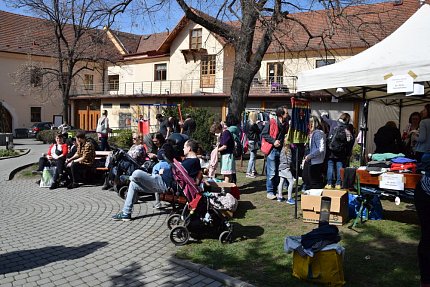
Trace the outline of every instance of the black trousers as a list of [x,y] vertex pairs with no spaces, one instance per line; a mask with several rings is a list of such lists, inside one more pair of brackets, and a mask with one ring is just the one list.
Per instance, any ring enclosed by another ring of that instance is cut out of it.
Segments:
[[310,161],[306,161],[303,168],[303,180],[306,187],[306,189],[320,189],[324,187],[324,184],[322,174],[322,170],[323,164],[316,164],[312,165],[311,166]]
[[72,183],[81,183],[84,177],[84,175],[90,172],[91,172],[92,166],[87,165],[76,162],[73,162],[70,168],[70,173],[72,181]]
[[39,160],[38,166],[38,170],[42,172],[45,166],[51,167],[52,166],[56,166],[56,170],[54,176],[53,175],[53,180],[57,183],[59,179],[61,174],[63,173],[65,166],[65,158],[63,157],[59,159],[55,159],[49,160],[45,157],[41,157]]
[[430,207],[430,196],[422,188],[419,181],[415,190],[415,204],[418,217],[420,222],[421,228],[421,238],[418,247],[418,258],[421,278],[421,282],[425,284],[430,284],[430,213],[429,215]]

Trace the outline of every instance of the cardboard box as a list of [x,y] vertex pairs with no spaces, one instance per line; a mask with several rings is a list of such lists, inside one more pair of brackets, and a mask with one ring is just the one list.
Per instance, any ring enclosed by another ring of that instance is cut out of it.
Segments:
[[240,198],[240,193],[238,188],[235,183],[218,182],[210,181],[205,183],[209,185],[209,187],[204,189],[206,190],[204,191],[211,191],[209,192],[219,193],[223,192],[230,193],[237,199],[239,200]]
[[322,190],[321,195],[306,195],[302,194],[301,199],[301,206],[303,214],[303,221],[305,222],[318,223],[320,215],[321,199],[324,196],[331,198],[330,214],[329,223],[335,225],[343,225],[347,221],[348,217],[348,192],[345,190]]

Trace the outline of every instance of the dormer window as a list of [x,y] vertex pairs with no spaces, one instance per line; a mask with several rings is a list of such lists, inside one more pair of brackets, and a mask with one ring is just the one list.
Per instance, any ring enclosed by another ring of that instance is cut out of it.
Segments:
[[194,29],[190,31],[190,49],[198,49],[202,48],[202,29]]

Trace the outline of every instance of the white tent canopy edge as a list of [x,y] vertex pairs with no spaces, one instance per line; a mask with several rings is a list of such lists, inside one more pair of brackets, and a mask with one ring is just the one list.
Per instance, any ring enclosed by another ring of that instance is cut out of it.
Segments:
[[[430,4],[425,4],[395,31],[379,43],[356,55],[341,62],[315,69],[299,73],[297,85],[299,92],[352,87],[367,87],[385,85],[386,83],[384,76],[391,73],[394,75],[403,75],[411,71],[417,75],[413,82],[430,81]],[[370,94],[366,96],[370,100]]]

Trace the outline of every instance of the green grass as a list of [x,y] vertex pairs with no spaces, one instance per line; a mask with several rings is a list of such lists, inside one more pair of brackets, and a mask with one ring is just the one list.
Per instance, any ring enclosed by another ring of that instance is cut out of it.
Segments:
[[12,149],[0,149],[0,157],[5,157],[16,156],[20,155],[20,152]]
[[[258,286],[314,286],[292,277],[292,254],[284,253],[283,246],[285,237],[295,235],[302,235],[317,227],[317,224],[303,223],[299,203],[297,220],[293,206],[266,199],[265,184],[265,176],[260,176],[255,179],[245,178],[244,174],[247,164],[244,160],[242,169],[238,160],[238,180],[241,192],[241,197],[238,209],[235,213],[234,224],[234,243],[225,245],[220,244],[217,239],[204,239],[198,243],[191,243],[178,249],[177,256],[222,271]],[[419,286],[419,275],[417,263],[416,250],[420,232],[415,212],[411,203],[401,203],[398,207],[388,200],[382,200],[384,211],[384,220],[370,221],[357,225],[355,230],[349,229],[351,221],[339,228],[342,239],[340,244],[346,248],[344,266],[346,286]],[[257,167],[260,173],[263,160],[259,159]]]

